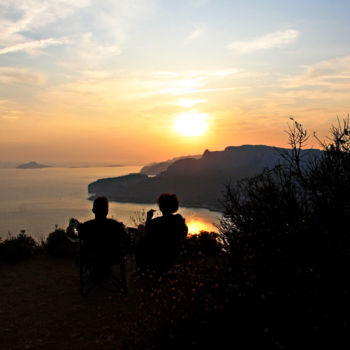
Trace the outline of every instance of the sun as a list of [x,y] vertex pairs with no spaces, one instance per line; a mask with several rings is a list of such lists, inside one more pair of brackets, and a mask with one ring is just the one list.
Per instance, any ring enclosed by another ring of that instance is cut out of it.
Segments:
[[195,110],[187,112],[184,112],[178,115],[175,120],[174,127],[177,132],[184,136],[199,136],[204,134],[207,129],[208,125],[206,120],[207,118],[207,114],[199,113]]

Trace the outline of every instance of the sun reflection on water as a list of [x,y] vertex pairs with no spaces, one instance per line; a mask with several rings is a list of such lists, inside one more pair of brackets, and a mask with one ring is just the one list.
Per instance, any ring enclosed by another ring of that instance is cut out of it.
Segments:
[[213,232],[217,232],[217,228],[212,224],[213,223],[207,222],[198,218],[188,218],[186,221],[186,223],[188,227],[188,232],[190,235],[194,235],[198,234],[202,231]]

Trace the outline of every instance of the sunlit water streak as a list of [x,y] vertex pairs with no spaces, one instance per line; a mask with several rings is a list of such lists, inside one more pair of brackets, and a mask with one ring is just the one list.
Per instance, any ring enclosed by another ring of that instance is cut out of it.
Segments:
[[[107,177],[113,177],[139,171],[141,167],[92,167],[90,168],[57,168],[35,169],[0,169],[0,237],[5,238],[9,232],[16,234],[23,229],[37,239],[44,238],[55,229],[55,225],[63,228],[67,227],[70,217],[76,218],[80,221],[84,221],[93,217],[91,210],[92,203],[88,200],[87,184],[97,179]],[[190,208],[180,208],[179,213],[185,217],[191,233],[197,233],[202,230],[217,231],[214,225],[220,214],[206,209]],[[112,203],[110,205],[110,212],[109,216],[123,222],[129,226],[134,226],[131,217],[136,218],[139,214],[152,208],[157,209],[156,204]]]

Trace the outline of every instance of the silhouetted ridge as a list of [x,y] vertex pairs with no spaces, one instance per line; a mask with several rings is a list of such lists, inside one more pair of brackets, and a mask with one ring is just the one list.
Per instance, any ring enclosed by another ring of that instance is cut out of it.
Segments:
[[178,157],[168,160],[161,162],[155,162],[144,166],[140,171],[141,174],[152,175],[157,175],[163,172],[168,169],[169,166],[178,160],[180,160],[186,158],[193,158],[197,159],[201,157],[200,155],[195,155],[193,156],[186,156]]
[[[215,151],[205,150],[201,158],[186,158],[180,159],[170,164],[166,170],[154,177],[150,178],[143,174],[132,174],[120,177],[99,180],[89,185],[89,192],[98,195],[105,195],[111,200],[125,202],[153,203],[158,194],[164,192],[177,193],[183,206],[192,207],[202,207],[216,210],[220,209],[219,201],[223,191],[225,184],[256,175],[265,168],[271,168],[278,164],[282,164],[286,161],[281,154],[290,155],[291,150],[287,149],[261,145],[227,146],[224,151]],[[311,157],[317,157],[321,154],[321,150],[303,150],[301,156],[305,160]]]

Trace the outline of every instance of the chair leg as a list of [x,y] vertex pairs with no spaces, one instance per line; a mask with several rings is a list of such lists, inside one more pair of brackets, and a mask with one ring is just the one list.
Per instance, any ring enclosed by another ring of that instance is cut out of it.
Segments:
[[87,268],[86,263],[82,257],[79,259],[80,287],[80,295],[83,297],[87,297],[87,296],[92,289],[93,289],[94,285],[91,280],[91,276],[89,276],[89,272]]
[[121,277],[122,291],[125,296],[127,293],[127,288],[126,271],[126,266],[125,257],[122,257],[120,261],[120,269]]

